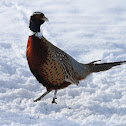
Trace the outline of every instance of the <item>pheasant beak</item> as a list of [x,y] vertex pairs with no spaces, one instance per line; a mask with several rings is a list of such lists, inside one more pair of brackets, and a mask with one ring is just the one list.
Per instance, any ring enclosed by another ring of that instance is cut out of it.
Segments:
[[44,16],[41,18],[41,20],[46,21],[48,21],[48,18]]

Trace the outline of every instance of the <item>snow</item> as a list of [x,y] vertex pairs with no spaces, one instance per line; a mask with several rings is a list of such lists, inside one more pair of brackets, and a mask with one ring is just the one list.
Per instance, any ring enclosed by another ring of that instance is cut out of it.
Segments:
[[1,0],[0,3],[1,8],[0,9],[0,51],[0,126],[73,126],[126,126],[126,64],[104,72],[93,74],[86,79],[80,82],[79,86],[72,85],[62,90],[58,90],[57,101],[58,104],[53,104],[51,103],[53,92],[49,94],[39,102],[35,103],[32,101],[46,91],[45,88],[38,83],[29,70],[26,58],[26,48],[29,31],[29,16],[35,11],[43,12],[50,22],[45,23],[41,28],[45,37],[55,45],[59,47],[68,53],[77,60],[84,63],[88,63],[95,60],[102,60],[102,62],[119,61],[126,60],[126,7],[125,0],[73,0],[39,0],[35,1],[31,0]]

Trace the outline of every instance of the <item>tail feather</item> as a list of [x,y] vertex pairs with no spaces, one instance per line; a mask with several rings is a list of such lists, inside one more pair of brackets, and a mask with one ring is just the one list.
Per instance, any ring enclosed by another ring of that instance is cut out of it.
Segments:
[[[91,74],[92,72],[100,72],[100,71],[105,71],[111,69],[112,67],[126,63],[126,61],[119,61],[119,62],[109,62],[109,63],[101,63],[101,64],[96,64],[95,62],[97,62],[97,61],[94,61],[86,65],[88,65],[91,72]],[[99,60],[98,60],[99,61]]]

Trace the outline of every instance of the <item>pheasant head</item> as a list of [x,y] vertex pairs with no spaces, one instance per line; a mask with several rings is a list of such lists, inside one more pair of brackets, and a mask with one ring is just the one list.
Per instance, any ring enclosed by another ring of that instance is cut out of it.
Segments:
[[40,12],[35,12],[31,15],[30,20],[30,22],[29,27],[31,31],[36,32],[34,33],[40,32],[40,26],[46,21],[48,21],[48,17],[47,19],[44,14]]

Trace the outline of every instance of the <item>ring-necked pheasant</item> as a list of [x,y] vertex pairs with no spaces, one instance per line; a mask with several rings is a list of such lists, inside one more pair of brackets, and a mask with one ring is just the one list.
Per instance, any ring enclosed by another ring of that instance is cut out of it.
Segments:
[[107,63],[97,64],[96,62],[98,61],[94,61],[90,63],[86,64],[80,63],[78,62],[69,55],[63,51],[52,44],[42,36],[38,36],[38,34],[40,31],[40,27],[45,21],[49,21],[48,20],[44,15],[43,13],[39,12],[34,12],[32,16],[30,18],[30,26],[29,24],[30,32],[27,47],[27,58],[30,70],[36,78],[42,85],[46,87],[47,91],[45,93],[35,100],[34,101],[36,102],[49,93],[50,91],[55,90],[54,92],[54,96],[52,102],[53,103],[57,103],[55,102],[57,90],[65,88],[73,83],[74,84],[78,85],[79,81],[86,78],[88,75],[94,72],[98,72],[107,70],[115,66],[120,65],[124,63],[126,63],[126,61],[113,62]]

